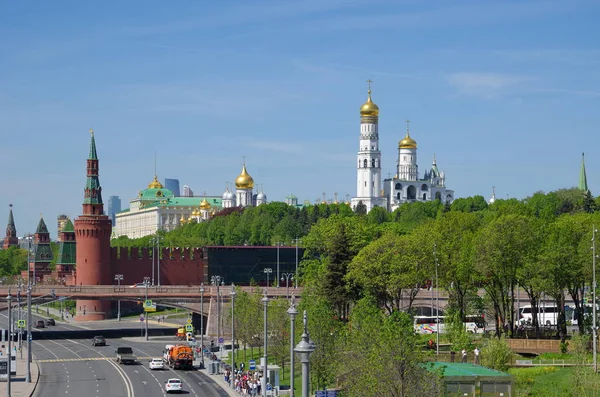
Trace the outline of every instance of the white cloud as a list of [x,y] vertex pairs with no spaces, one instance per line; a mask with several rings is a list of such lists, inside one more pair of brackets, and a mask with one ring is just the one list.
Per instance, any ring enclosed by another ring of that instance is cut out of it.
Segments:
[[523,76],[505,74],[493,73],[464,72],[460,73],[455,73],[447,76],[446,80],[449,84],[457,89],[460,94],[477,96],[481,96],[489,99],[506,92],[507,89],[514,87],[528,80],[528,78]]

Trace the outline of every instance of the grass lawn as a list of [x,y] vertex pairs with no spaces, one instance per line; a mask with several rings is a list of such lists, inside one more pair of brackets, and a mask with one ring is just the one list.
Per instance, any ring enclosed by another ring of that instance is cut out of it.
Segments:
[[[566,367],[534,367],[530,368],[513,368],[508,371],[515,379],[515,397],[537,396],[552,397],[600,396],[600,375],[594,375],[591,367],[582,368]],[[578,380],[581,380],[581,387],[576,387]],[[577,375],[576,371],[580,371]]]

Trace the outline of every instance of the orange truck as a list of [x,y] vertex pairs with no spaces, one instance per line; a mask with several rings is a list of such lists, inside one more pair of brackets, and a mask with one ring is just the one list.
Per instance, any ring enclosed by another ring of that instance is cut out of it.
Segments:
[[165,352],[165,356],[167,363],[171,368],[176,369],[193,369],[193,360],[194,356],[193,351],[191,347],[187,345],[177,344],[179,345],[167,345],[167,351]]

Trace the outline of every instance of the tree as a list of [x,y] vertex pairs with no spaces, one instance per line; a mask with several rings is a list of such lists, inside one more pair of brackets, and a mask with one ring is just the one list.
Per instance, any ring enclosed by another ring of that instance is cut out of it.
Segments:
[[389,316],[382,313],[374,299],[365,296],[353,309],[351,320],[346,334],[344,354],[341,358],[343,364],[337,368],[342,385],[348,396],[374,397],[378,396],[403,397],[441,394],[441,378],[434,372],[428,371],[427,365],[423,364],[424,356],[419,347],[419,339],[414,333],[412,319],[408,314],[396,311]]
[[355,207],[354,212],[358,215],[366,215],[367,213],[367,206],[362,202],[364,201],[360,200],[359,201]]
[[511,364],[514,353],[506,341],[505,337],[503,336],[499,338],[491,338],[487,340],[487,344],[482,348],[481,355],[481,362],[483,366],[501,371],[507,371],[510,364]]

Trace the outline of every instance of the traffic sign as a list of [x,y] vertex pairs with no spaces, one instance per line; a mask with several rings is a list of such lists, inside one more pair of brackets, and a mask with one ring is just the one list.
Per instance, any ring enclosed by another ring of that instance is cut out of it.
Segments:
[[220,337],[218,340],[218,342],[219,344],[223,344],[224,342],[224,338]]
[[140,318],[140,322],[144,322],[145,319],[143,315],[141,315]]
[[144,303],[144,307],[149,307],[153,306],[153,304],[152,300],[145,300]]
[[151,306],[145,306],[144,309],[145,312],[156,312],[156,306],[155,304]]
[[193,325],[189,324],[186,324],[186,332],[193,332]]
[[256,361],[254,360],[250,360],[249,363],[249,370],[251,371],[255,371],[256,369]]
[[187,324],[191,324],[192,323],[192,319],[190,318],[187,319]]
[[26,323],[25,320],[19,320],[17,321],[18,325],[18,328],[24,328],[26,327]]

